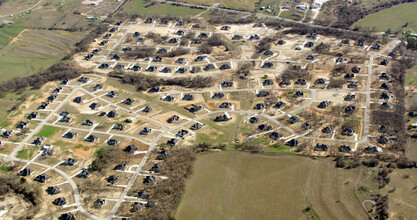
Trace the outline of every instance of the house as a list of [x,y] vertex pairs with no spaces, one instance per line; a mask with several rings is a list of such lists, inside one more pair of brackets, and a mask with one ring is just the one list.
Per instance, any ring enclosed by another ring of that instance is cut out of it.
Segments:
[[208,34],[206,33],[200,33],[198,37],[199,38],[208,38]]
[[299,91],[297,91],[293,96],[293,98],[297,98],[302,97],[304,96],[303,92]]
[[146,176],[144,180],[143,181],[144,184],[151,184],[155,182],[156,182],[156,177],[154,176]]
[[321,78],[318,79],[313,83],[318,84],[326,84],[326,83],[325,79]]
[[99,209],[106,204],[106,200],[104,199],[97,199],[93,204],[93,208],[98,209]]
[[109,33],[105,34],[103,37],[104,39],[108,39],[113,35]]
[[325,108],[329,106],[331,102],[329,101],[324,101],[320,102],[320,104],[316,107],[324,109]]
[[138,192],[138,196],[137,197],[141,199],[148,199],[150,196],[150,191],[148,189],[144,189]]
[[190,73],[197,73],[201,71],[201,68],[199,67],[192,67],[190,71]]
[[221,65],[219,69],[222,70],[232,69],[230,68],[232,67],[228,64],[225,64]]
[[265,107],[266,106],[262,103],[258,103],[252,108],[255,110],[263,110]]
[[162,151],[160,152],[159,152],[156,158],[156,159],[161,160],[163,160],[170,156],[172,154],[168,151]]
[[232,40],[241,40],[243,37],[239,35],[234,35],[232,38]]
[[307,122],[305,122],[301,127],[303,128],[301,129],[307,130],[312,129],[312,125]]
[[314,55],[309,55],[305,58],[308,60],[315,60],[316,59]]
[[152,18],[148,18],[143,22],[146,24],[153,23],[153,19]]
[[279,101],[279,102],[275,104],[273,108],[278,109],[279,109],[284,106],[285,106],[285,103],[281,101]]
[[338,148],[339,152],[343,153],[347,153],[351,152],[351,147],[346,145],[343,145]]
[[60,197],[56,199],[51,203],[57,206],[63,206],[67,204],[67,202],[65,198],[64,197]]
[[293,84],[298,85],[306,85],[307,83],[308,82],[304,79],[299,79]]
[[109,68],[109,64],[104,63],[102,64],[97,68],[101,69],[105,69]]
[[304,47],[306,47],[310,48],[314,46],[314,43],[312,42],[306,42],[308,43],[304,44]]
[[166,142],[166,145],[170,146],[174,146],[178,143],[178,139],[174,138],[171,139]]
[[193,131],[198,130],[204,126],[204,124],[198,123],[198,122],[194,124],[190,127],[190,130],[195,130]]
[[215,69],[215,68],[214,64],[210,64],[206,65],[203,69],[205,71],[207,71]]
[[67,158],[59,165],[66,166],[73,166],[78,163],[78,160],[73,158]]
[[131,70],[136,71],[138,71],[142,68],[138,65],[135,65],[131,67]]
[[101,106],[101,104],[97,103],[93,102],[95,103],[90,104],[89,107],[90,109],[95,110],[100,108]]
[[133,153],[139,149],[133,144],[132,144],[130,145],[129,145],[123,149],[124,152],[129,153]]
[[379,128],[379,132],[383,133],[387,133],[388,131],[389,130],[387,126],[383,125],[382,124]]
[[107,142],[108,145],[110,146],[114,146],[119,144],[121,142],[119,140],[113,139],[109,139]]
[[333,133],[333,131],[334,131],[332,127],[328,126],[326,126],[326,127],[322,129],[322,133]]
[[347,85],[347,88],[351,88],[355,89],[359,86],[358,85],[356,82],[352,81]]
[[37,117],[39,113],[37,112],[32,112],[25,117],[30,120],[33,119],[37,118]]
[[184,64],[185,62],[185,58],[178,58],[175,62],[175,63],[180,64]]
[[61,192],[61,189],[57,186],[50,186],[44,191],[46,191],[48,195],[53,195],[57,194]]
[[87,168],[82,168],[80,172],[76,175],[76,177],[84,179],[89,177],[91,174],[90,170]]
[[143,208],[146,206],[142,203],[138,202],[134,202],[131,207],[132,207],[130,210],[130,212],[138,212]]
[[231,27],[229,26],[223,26],[219,29],[222,30],[226,30],[224,31],[230,30]]
[[164,68],[160,70],[160,72],[165,73],[170,73],[172,71],[171,68],[165,67]]
[[71,121],[72,119],[72,117],[65,116],[63,117],[62,118],[58,120],[58,122],[67,123]]
[[172,38],[168,40],[169,45],[170,44],[174,44],[178,43],[178,42],[177,38]]
[[273,52],[269,50],[266,51],[262,54],[265,56],[272,56],[273,54]]
[[98,49],[94,49],[92,52],[92,54],[97,54],[101,51],[103,50],[100,48],[96,48]]
[[233,87],[233,82],[229,81],[224,81],[221,85],[222,89],[223,88]]
[[103,87],[103,85],[101,84],[96,84],[93,88],[94,91],[98,91],[102,89]]
[[140,44],[144,42],[146,40],[143,38],[138,38],[137,41],[138,44]]
[[21,170],[20,170],[17,175],[22,176],[30,176],[34,171],[33,169],[25,168]]
[[75,98],[74,98],[73,102],[78,103],[84,102],[82,101],[86,98],[79,96]]
[[291,85],[291,81],[287,79],[283,79],[279,84],[280,86],[284,86]]
[[362,47],[366,44],[365,43],[363,40],[358,40],[357,44],[355,45]]
[[260,40],[260,39],[259,35],[255,34],[256,35],[251,35],[249,38],[250,41],[255,40]]
[[387,110],[391,108],[391,106],[386,102],[385,102],[381,104],[380,108],[383,110]]
[[134,100],[130,98],[128,98],[124,100],[123,99],[122,103],[128,105],[132,105],[134,102]]
[[115,91],[111,90],[113,91],[108,92],[106,95],[107,97],[112,98],[117,97],[119,94]]
[[72,213],[68,212],[69,213],[64,213],[57,219],[60,220],[75,220],[75,217]]
[[150,67],[147,67],[146,71],[149,72],[153,72],[157,70],[157,67],[153,66],[148,66]]
[[52,93],[57,94],[61,92],[62,91],[62,87],[59,87],[55,88],[52,92]]
[[37,138],[31,143],[34,144],[36,146],[37,146],[41,145],[44,140],[45,140],[45,137],[41,136]]
[[347,94],[344,99],[346,101],[350,101],[355,100],[356,96],[355,94]]
[[177,69],[176,72],[177,73],[183,74],[183,73],[187,72],[187,69],[186,69],[182,67],[181,67]]
[[148,113],[153,109],[149,106],[147,106],[141,110],[143,111],[141,112]]
[[393,57],[391,58],[395,58],[397,54],[395,51],[391,51],[393,52],[390,52],[388,56]]
[[224,96],[224,93],[217,92],[219,93],[214,93],[212,97],[210,98],[215,99],[219,99],[224,98],[225,94]]
[[109,118],[113,118],[117,116],[119,114],[115,111],[117,110],[111,110],[113,111],[109,111],[107,114],[108,119]]
[[201,40],[197,39],[194,39],[189,43],[194,44],[201,44],[202,43]]
[[152,131],[152,129],[147,127],[144,127],[140,132],[139,134],[142,135],[147,135],[151,133]]
[[255,28],[258,27],[261,27],[265,26],[261,23],[256,23],[251,27]]
[[132,51],[132,48],[130,47],[125,47],[121,50],[125,53],[129,51]]
[[94,142],[98,140],[98,137],[93,135],[90,135],[84,139],[84,141],[92,143],[90,142]]
[[216,122],[220,122],[227,121],[231,119],[231,117],[229,117],[226,115],[220,115],[222,116],[218,116],[213,120]]
[[228,102],[224,102],[220,104],[219,107],[220,108],[230,108],[232,105],[232,103]]
[[45,102],[41,103],[41,104],[37,109],[43,110],[41,109],[46,109],[46,107],[50,104],[46,102]]
[[77,81],[81,83],[87,83],[90,79],[87,77],[80,77]]
[[364,153],[370,154],[374,154],[378,153],[378,151],[377,147],[367,147],[364,149]]
[[250,117],[249,122],[252,124],[258,123],[259,122],[259,118],[255,117]]
[[24,121],[20,122],[16,127],[19,129],[22,129],[27,127],[29,124],[29,122],[22,122]]
[[185,23],[183,21],[179,20],[178,20],[175,25],[176,26],[183,26]]
[[350,40],[349,39],[345,39],[340,42],[343,44],[350,44]]
[[309,33],[307,36],[307,38],[314,39],[316,39],[318,36],[318,34],[314,33]]
[[384,65],[384,66],[388,65],[389,61],[388,63],[388,60],[384,60],[380,62],[380,65]]
[[381,46],[377,43],[376,43],[369,48],[375,50],[380,50],[381,48]]
[[125,126],[125,125],[118,123],[119,124],[115,124],[112,128],[112,129],[117,130],[124,130]]
[[204,61],[202,60],[206,59],[207,56],[205,55],[201,55],[199,56],[193,61],[197,62]]
[[41,156],[49,156],[53,155],[54,151],[51,147],[51,145],[47,144],[46,144],[41,148],[40,153],[41,151]]
[[381,92],[380,99],[385,100],[389,100],[391,98],[390,95],[384,92],[382,94]]
[[172,123],[180,120],[180,117],[176,115],[174,115],[169,118],[167,120],[168,123]]
[[378,139],[378,143],[381,144],[386,144],[390,141],[389,140],[386,136],[380,136]]
[[286,43],[287,42],[283,40],[279,40],[277,43],[277,45],[285,45]]
[[88,119],[86,121],[82,123],[82,125],[87,126],[92,126],[93,125],[93,121],[92,121]]
[[89,54],[85,56],[84,55],[84,60],[88,61],[92,59],[94,55],[93,54]]
[[2,135],[3,138],[7,138],[11,137],[13,131],[11,130],[7,130],[3,132]]
[[274,82],[272,80],[268,79],[264,81],[263,81],[262,85],[265,86],[269,86],[274,85]]
[[361,69],[362,68],[356,66],[354,67],[350,70],[354,73],[359,73]]
[[294,147],[298,145],[299,143],[299,141],[295,139],[290,139],[292,140],[287,141],[285,145],[287,146]]
[[386,83],[382,83],[380,87],[382,89],[389,90],[390,88],[390,86]]
[[121,162],[114,167],[113,170],[121,171],[125,171],[127,163],[128,162],[123,161]]
[[119,177],[115,175],[113,175],[109,176],[106,180],[110,185],[114,185],[115,184],[119,181]]
[[314,147],[314,151],[328,151],[329,147],[329,146],[325,144],[321,144],[317,143],[318,144]]
[[260,91],[257,95],[257,97],[265,97],[270,95],[270,92],[266,91]]
[[294,116],[290,116],[292,117],[289,117],[287,121],[289,122],[287,123],[293,124],[299,121],[298,117]]
[[272,68],[273,67],[273,63],[271,62],[266,62],[260,67],[263,68]]
[[62,136],[65,138],[71,139],[77,136],[77,133],[73,132],[70,132],[70,131],[66,133]]
[[347,59],[345,58],[339,57],[336,59],[336,63],[347,63]]
[[408,116],[411,117],[417,117],[417,112],[410,111],[412,112],[409,112]]
[[107,40],[104,40],[100,42],[99,45],[102,46],[106,45],[108,42]]
[[176,137],[182,138],[188,134],[189,132],[186,130],[183,129],[179,131],[178,132],[176,135]]
[[177,30],[175,33],[175,34],[179,35],[183,35],[186,33],[182,30]]
[[277,132],[272,132],[269,136],[270,138],[274,140],[278,140],[283,137],[283,135]]
[[342,135],[349,136],[353,136],[355,133],[356,132],[352,129],[344,129],[341,133]]
[[158,93],[160,90],[160,88],[158,87],[153,87],[147,92],[152,93]]
[[345,113],[349,114],[353,114],[356,110],[356,107],[351,105],[349,107],[348,105],[345,109]]
[[161,99],[164,101],[170,102],[175,100],[175,98],[173,96],[167,95]]
[[34,178],[34,181],[41,182],[39,183],[44,183],[50,180],[50,177],[48,175],[44,174],[41,174],[37,176]]

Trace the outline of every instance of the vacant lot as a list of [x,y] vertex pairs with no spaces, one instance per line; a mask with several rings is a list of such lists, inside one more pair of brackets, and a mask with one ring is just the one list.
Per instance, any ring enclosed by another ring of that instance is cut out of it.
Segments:
[[358,26],[363,27],[369,27],[371,30],[374,26],[376,29],[376,31],[387,31],[389,28],[392,31],[397,31],[401,29],[401,27],[408,23],[406,29],[412,29],[417,30],[417,12],[416,14],[417,6],[417,2],[413,2],[415,3],[410,3],[402,4],[383,10],[373,14],[369,15],[355,23],[352,27]]
[[27,76],[46,69],[63,58],[86,33],[87,32],[75,32],[42,30],[32,29],[23,31],[19,36],[15,38],[0,50],[0,69],[1,81],[5,81],[17,77]]
[[355,196],[354,187],[359,180],[370,184],[369,180],[365,180],[360,169],[350,170],[343,170],[334,168],[334,163],[326,160],[315,160],[294,156],[275,156],[255,155],[238,152],[220,152],[200,155],[195,165],[193,176],[188,180],[183,199],[180,204],[175,217],[179,219],[306,219],[307,215],[301,211],[306,208],[307,204],[311,204],[313,209],[309,214],[310,218],[314,211],[321,219],[367,219],[367,215],[363,210],[360,203]]
[[183,7],[175,6],[168,4],[155,4],[151,6],[147,7],[144,7],[150,4],[150,2],[148,2],[141,0],[132,0],[134,1],[130,1],[127,5],[123,7],[123,11],[129,14],[134,14],[157,15],[162,15],[160,16],[167,15],[185,17],[191,17],[196,15],[202,12],[204,12],[204,10],[196,9],[192,9],[188,7]]

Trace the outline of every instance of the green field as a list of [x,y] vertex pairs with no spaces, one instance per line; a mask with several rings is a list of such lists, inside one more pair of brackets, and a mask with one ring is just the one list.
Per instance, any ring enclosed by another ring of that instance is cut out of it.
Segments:
[[15,27],[2,27],[4,28],[0,28],[0,49],[7,45],[7,44],[23,30],[23,28]]
[[39,151],[40,147],[38,146],[32,146],[28,147],[24,149],[18,153],[17,158],[26,159],[30,159]]
[[79,41],[87,32],[73,32],[30,29],[31,30],[26,30],[13,42],[0,49],[0,73],[1,77],[0,81],[4,81],[9,80],[15,77],[22,77],[30,75],[49,68],[51,65],[61,60],[64,56],[68,54],[73,47],[75,43]]
[[150,4],[150,2],[148,2],[141,0],[131,0],[127,5],[123,7],[123,11],[129,14],[135,14],[158,15],[162,15],[160,16],[167,15],[185,17],[191,17],[199,14],[205,10],[196,9],[192,9],[188,7],[183,7],[175,6],[168,4],[156,4],[152,6],[148,7],[144,7]]
[[371,14],[365,17],[354,24],[353,23],[352,27],[360,26],[358,27],[367,27],[371,29],[372,30],[374,26],[376,31],[387,31],[389,28],[392,31],[397,31],[401,30],[402,26],[408,22],[408,26],[403,28],[405,30],[412,29],[417,32],[417,2],[412,3],[408,3],[402,4],[386,9],[380,11],[376,13]]
[[[362,174],[363,169],[345,170],[334,168],[334,162],[327,160],[313,160],[305,157],[281,155],[277,156],[256,155],[242,152],[226,151],[227,152],[200,154],[194,166],[194,174],[187,182],[184,195],[175,215],[176,219],[270,219],[313,219],[318,216],[322,219],[368,219],[366,214],[357,198],[363,193],[355,192],[355,186],[363,185],[371,189],[375,187],[370,177]],[[302,213],[309,203],[312,207],[308,213]]]
[[260,1],[256,0],[229,0],[225,1],[207,0],[187,0],[183,2],[186,2],[191,4],[204,5],[211,6],[216,3],[220,4],[220,8],[222,6],[224,7],[236,9],[240,9],[248,11],[251,11],[255,9],[255,4]]
[[60,130],[60,128],[49,126],[44,126],[41,131],[37,134],[35,135],[38,136],[42,136],[47,138],[52,136]]

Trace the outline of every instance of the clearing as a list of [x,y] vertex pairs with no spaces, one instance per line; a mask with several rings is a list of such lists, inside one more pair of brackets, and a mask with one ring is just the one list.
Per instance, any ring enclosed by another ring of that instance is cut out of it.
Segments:
[[312,211],[308,212],[308,216],[315,212],[321,219],[367,219],[367,216],[355,194],[354,186],[363,180],[362,184],[371,180],[364,179],[360,169],[350,170],[335,169],[333,162],[326,160],[313,160],[309,158],[294,156],[277,156],[255,155],[247,153],[229,151],[228,152],[201,154],[196,161],[193,176],[188,180],[184,195],[176,214],[176,219],[306,219],[306,214],[302,212],[308,204],[312,204]]
[[197,9],[193,9],[186,7],[181,7],[168,4],[153,4],[149,2],[141,0],[133,0],[135,1],[130,1],[123,9],[123,11],[129,14],[134,14],[157,15],[167,15],[185,17],[189,17],[197,15],[204,11],[205,10]]

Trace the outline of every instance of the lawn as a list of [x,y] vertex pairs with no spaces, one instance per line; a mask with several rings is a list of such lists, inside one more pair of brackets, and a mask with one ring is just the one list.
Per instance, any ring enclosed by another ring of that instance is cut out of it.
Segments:
[[5,46],[15,37],[23,30],[23,28],[17,27],[3,27],[1,28],[0,29],[0,48],[2,48]]
[[351,26],[354,27],[358,26],[363,27],[369,27],[371,30],[374,26],[376,31],[387,31],[387,29],[391,29],[391,31],[397,31],[402,29],[400,28],[408,22],[408,26],[403,28],[404,30],[413,29],[417,32],[417,2],[413,3],[408,3],[402,4],[386,9],[380,11],[376,13],[371,14],[365,17]]
[[[187,182],[184,195],[175,215],[176,219],[299,219],[308,219],[308,217],[319,217],[323,219],[367,219],[366,213],[362,208],[354,193],[354,184],[369,184],[373,186],[370,179],[363,175],[360,169],[348,170],[336,169],[333,162],[329,160],[314,160],[304,157],[283,155],[277,156],[256,155],[243,152],[225,151],[227,152],[200,154],[194,166],[193,176]],[[303,210],[309,205],[313,206],[309,212],[303,214]]]
[[129,14],[135,14],[158,15],[167,15],[183,17],[187,17],[194,16],[202,12],[204,12],[204,10],[198,9],[192,9],[188,7],[172,6],[174,5],[166,4],[157,4],[147,7],[144,6],[151,4],[149,2],[141,0],[131,0],[127,5],[123,7],[123,11]]
[[52,136],[60,130],[60,128],[49,126],[44,126],[42,129],[36,136],[42,136],[48,138]]
[[22,150],[18,153],[17,158],[26,159],[30,159],[39,151],[40,147],[38,146],[32,146],[28,147]]
[[[16,41],[7,45],[0,49],[0,73],[1,77],[0,81],[4,81],[9,80],[15,77],[22,77],[30,75],[49,68],[51,65],[61,60],[64,56],[68,54],[73,47],[75,43],[79,41],[87,32],[71,32],[56,30],[39,30],[31,29],[26,31],[21,34]],[[21,28],[10,28],[16,32]]]

